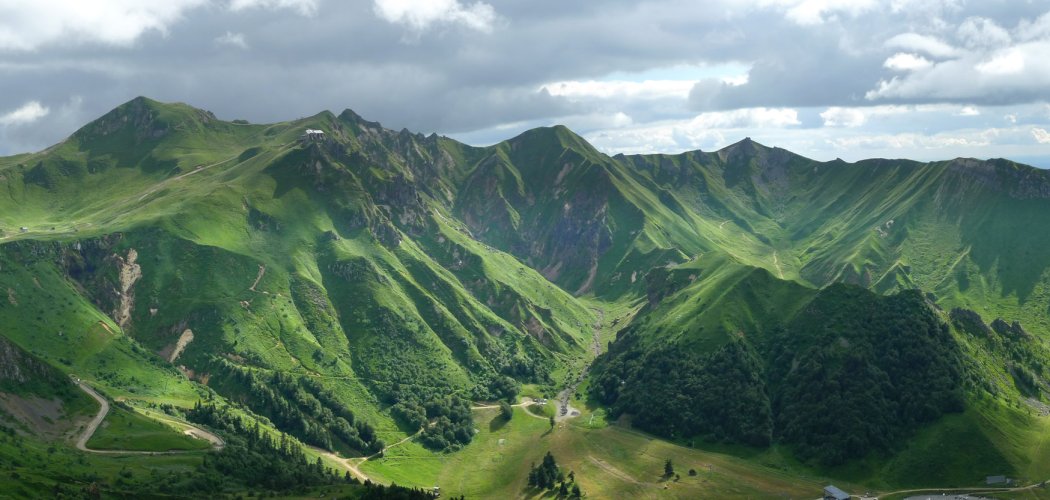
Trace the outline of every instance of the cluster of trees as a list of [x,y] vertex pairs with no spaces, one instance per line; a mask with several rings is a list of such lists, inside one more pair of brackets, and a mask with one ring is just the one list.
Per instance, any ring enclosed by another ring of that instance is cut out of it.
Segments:
[[216,365],[216,376],[226,379],[217,386],[231,399],[244,403],[253,411],[270,419],[277,428],[289,433],[308,444],[332,450],[340,443],[364,453],[376,453],[386,445],[376,435],[374,428],[370,424],[355,417],[352,411],[337,400],[334,395],[312,380],[281,373],[262,374],[253,370],[241,368],[222,361]]
[[559,468],[553,455],[548,451],[539,466],[532,464],[528,477],[528,487],[546,490],[555,490],[558,496],[565,498],[582,498],[582,493],[575,481],[575,474],[570,471],[567,477]]
[[774,403],[778,436],[782,441],[793,444],[797,455],[804,459],[814,459],[826,465],[836,465],[875,451],[889,451],[896,442],[945,413],[962,411],[965,407],[963,385],[970,375],[957,344],[948,327],[929,309],[919,291],[911,291],[888,297],[879,297],[864,289],[837,285],[824,290],[789,326],[774,335],[771,342],[771,385],[777,394]]
[[626,412],[634,417],[634,425],[658,435],[676,438],[681,437],[700,436],[711,441],[729,441],[764,447],[771,442],[773,421],[770,403],[765,388],[762,363],[752,348],[744,340],[734,340],[714,352],[701,354],[670,345],[648,350],[629,342],[614,348],[607,359],[592,370],[591,395],[610,407],[612,419]]
[[190,421],[207,426],[223,434],[227,445],[219,452],[205,455],[205,460],[182,488],[194,492],[220,492],[233,487],[259,488],[272,491],[285,491],[297,488],[337,483],[342,479],[329,468],[324,467],[320,459],[312,463],[308,461],[300,445],[283,432],[277,440],[261,430],[258,423],[250,424],[240,417],[229,413],[226,409],[198,402],[186,415]]
[[419,442],[430,449],[454,451],[467,444],[472,440],[474,433],[474,423],[469,401],[454,395],[434,396],[422,403],[412,399],[403,400],[392,407],[393,415],[413,429],[423,429]]
[[[674,345],[642,345],[643,332],[629,328],[593,368],[590,394],[609,407],[613,419],[622,413],[632,414],[634,426],[671,438],[698,437],[707,440],[767,446],[774,440],[792,445],[798,457],[831,466],[878,451],[890,451],[900,440],[946,413],[965,410],[964,388],[978,383],[949,327],[930,309],[920,291],[908,291],[892,296],[880,296],[857,286],[833,285],[821,291],[802,311],[767,334],[732,338],[724,346],[706,353]],[[1029,362],[1041,356],[1027,354],[1023,333],[1011,333],[992,340],[1002,343],[1010,357],[1004,360],[1021,386],[1033,384],[1043,367]],[[993,331],[984,325],[982,332]]]

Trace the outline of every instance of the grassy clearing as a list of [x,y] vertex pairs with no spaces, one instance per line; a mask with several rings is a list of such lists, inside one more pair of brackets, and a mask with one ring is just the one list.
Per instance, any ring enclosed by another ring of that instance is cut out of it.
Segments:
[[177,430],[163,423],[112,404],[106,418],[92,437],[87,443],[88,448],[103,450],[163,451],[182,450],[204,450],[210,448],[210,443],[181,433]]
[[[420,487],[440,486],[443,492],[470,498],[541,497],[540,492],[526,490],[527,474],[531,463],[539,463],[546,452],[551,451],[565,472],[574,471],[583,491],[593,498],[674,498],[773,496],[805,497],[820,494],[823,481],[788,471],[762,466],[743,458],[684,447],[616,426],[588,426],[589,414],[551,429],[546,418],[527,415],[523,408],[516,408],[512,421],[502,422],[496,410],[476,410],[475,415],[478,431],[473,442],[462,450],[451,454],[433,454],[413,444],[390,450],[385,457],[367,462],[360,467],[366,474],[379,480]],[[665,459],[671,459],[681,477],[678,481],[661,478]],[[696,469],[697,476],[688,476],[688,469]]]

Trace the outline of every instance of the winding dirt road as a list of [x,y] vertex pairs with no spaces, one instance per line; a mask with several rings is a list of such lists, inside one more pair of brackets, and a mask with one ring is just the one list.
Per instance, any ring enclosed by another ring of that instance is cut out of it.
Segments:
[[[87,443],[101,424],[109,412],[110,406],[107,400],[90,387],[80,380],[75,380],[76,385],[100,404],[100,410],[89,423],[76,442],[77,449],[86,452],[100,454],[115,454],[126,455],[130,454],[141,455],[163,455],[187,453],[194,453],[194,450],[147,451],[129,450],[100,450],[88,448]],[[218,436],[207,431],[168,417],[158,417],[150,415],[150,418],[166,421],[187,428],[183,433],[199,439],[204,439],[211,442],[213,449],[220,450],[225,446],[225,442]]]

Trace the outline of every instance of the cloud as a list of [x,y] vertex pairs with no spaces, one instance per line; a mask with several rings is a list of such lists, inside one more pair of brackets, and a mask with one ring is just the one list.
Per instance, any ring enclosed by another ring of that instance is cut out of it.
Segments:
[[1031,132],[1036,141],[1041,144],[1050,144],[1050,132],[1044,129],[1040,128],[1032,128]]
[[856,128],[867,124],[870,118],[878,116],[898,115],[923,111],[907,106],[899,106],[892,105],[888,106],[854,107],[831,107],[819,114],[825,127],[833,127]]
[[991,75],[1010,75],[1019,73],[1023,71],[1025,67],[1025,56],[1020,50],[1014,49],[1010,49],[995,54],[989,59],[974,66],[978,72]]
[[421,32],[435,24],[459,24],[465,27],[484,33],[491,33],[497,17],[495,10],[491,5],[480,1],[465,5],[456,0],[374,0],[374,11],[380,18],[392,23],[405,25],[414,31]]
[[885,42],[885,46],[892,48],[896,48],[909,50],[923,52],[930,56],[938,58],[949,58],[958,56],[960,52],[958,49],[943,41],[935,37],[916,33],[902,33],[892,37]]
[[126,47],[148,31],[166,32],[169,25],[181,18],[185,11],[203,4],[206,0],[169,0],[158,2],[148,2],[136,0],[110,0],[102,2],[85,2],[77,0],[37,0],[30,2],[0,2],[0,50],[27,51],[51,44],[65,44],[88,42]]
[[978,116],[981,114],[979,109],[973,106],[965,106],[959,110],[956,114],[958,116]]
[[759,3],[776,6],[784,10],[787,18],[801,25],[819,25],[836,18],[837,13],[844,13],[853,17],[877,7],[879,2],[875,0],[765,0]]
[[884,45],[925,53],[937,59],[930,61],[898,53],[885,61],[885,67],[898,71],[907,71],[902,75],[882,79],[864,95],[868,100],[911,100],[966,101],[999,104],[1043,101],[1050,98],[1050,60],[1045,55],[1050,52],[1050,11],[1033,20],[1022,17],[1013,30],[1007,30],[999,21],[986,17],[970,16],[959,21],[953,35],[960,46],[954,46],[932,36],[916,33],[904,33],[890,38]]
[[792,126],[800,124],[797,110],[788,108],[771,108],[757,107],[725,111],[701,113],[690,122],[689,127],[700,129],[723,128],[766,127],[775,128]]
[[913,54],[905,53],[898,53],[884,60],[883,66],[890,69],[898,71],[912,71],[924,69],[932,66],[932,63],[924,57]]
[[312,16],[316,14],[318,9],[318,0],[231,0],[230,5],[230,9],[234,11],[239,11],[247,9],[256,8],[268,9],[272,10],[277,9],[289,9],[297,11],[300,15],[307,16]]
[[50,111],[48,107],[43,106],[37,101],[29,101],[22,106],[14,110],[0,116],[0,126],[19,126],[33,123],[48,115]]
[[223,35],[215,38],[215,42],[220,45],[225,45],[242,49],[248,49],[249,47],[246,41],[244,33],[235,33],[228,31]]
[[969,17],[958,27],[958,36],[969,49],[990,47],[995,48],[1005,46],[1011,43],[1012,39],[1008,32],[994,21],[990,19],[978,17]]
[[850,108],[832,107],[821,113],[820,116],[823,120],[824,127],[858,127],[867,122],[867,116],[862,110],[855,108]]
[[563,81],[543,85],[542,88],[554,96],[561,96],[571,98],[599,98],[603,99],[618,98],[643,99],[676,98],[687,99],[695,82],[683,80],[645,80],[641,82],[617,80],[606,81],[594,80],[585,81]]

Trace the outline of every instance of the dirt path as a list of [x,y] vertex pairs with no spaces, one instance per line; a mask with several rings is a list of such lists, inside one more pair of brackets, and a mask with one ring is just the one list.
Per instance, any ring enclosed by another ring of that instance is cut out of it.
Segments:
[[774,251],[773,258],[773,264],[777,271],[780,279],[784,279],[784,276],[781,268],[779,264],[778,254],[777,251]]
[[[531,398],[527,397],[523,397],[522,402],[510,406],[515,407],[522,408],[525,414],[534,418],[545,420],[549,420],[549,417],[535,414],[529,411],[527,407],[533,404],[540,404]],[[496,409],[500,407],[497,405],[476,405],[471,407],[472,410]]]
[[259,264],[259,270],[257,276],[255,280],[249,289],[250,291],[254,292],[256,291],[256,287],[259,283],[265,274],[266,270],[266,266]]
[[600,468],[612,475],[626,482],[637,485],[641,483],[620,470],[605,462],[592,456],[587,456],[589,460]]
[[[88,448],[87,443],[96,431],[107,415],[110,408],[108,401],[87,385],[81,381],[75,380],[76,385],[100,404],[100,410],[89,423],[77,441],[76,446],[81,451],[98,454],[143,455],[165,455],[187,453],[194,453],[197,451],[189,450],[150,451],[116,450],[99,450]],[[226,443],[216,435],[204,430],[168,417],[160,418],[150,415],[150,418],[167,421],[187,428],[183,433],[211,442],[214,449],[222,449]]]
[[353,476],[362,482],[371,481],[369,477],[359,470],[357,466],[352,461],[353,459],[341,457],[329,451],[311,446],[306,446],[311,450],[335,462],[340,465]]
[[198,173],[229,162],[239,157],[239,155],[236,155],[221,161],[207,165],[198,166],[189,172],[167,179],[144,192],[137,200],[141,201],[151,194],[156,192],[168,184]]
[[421,429],[414,434],[407,436],[399,441],[386,446],[380,451],[368,456],[363,457],[347,458],[341,457],[330,451],[308,445],[307,447],[317,453],[341,465],[355,477],[362,482],[372,480],[357,467],[364,462],[385,453],[389,450],[402,444],[420,435],[424,431]]
[[76,447],[81,451],[98,453],[101,450],[92,450],[86,447],[86,443],[94,433],[107,415],[109,411],[109,405],[108,401],[83,382],[77,381],[78,387],[97,401],[100,405],[100,410],[87,426],[82,434],[77,440]]
[[1017,492],[1024,491],[1041,487],[1049,481],[1039,483],[1035,483],[1027,486],[1010,488],[947,488],[941,489],[933,488],[902,490],[883,493],[879,493],[878,497],[884,497],[892,495],[923,494],[935,495],[939,493],[954,493],[972,495],[976,495],[994,493]]

